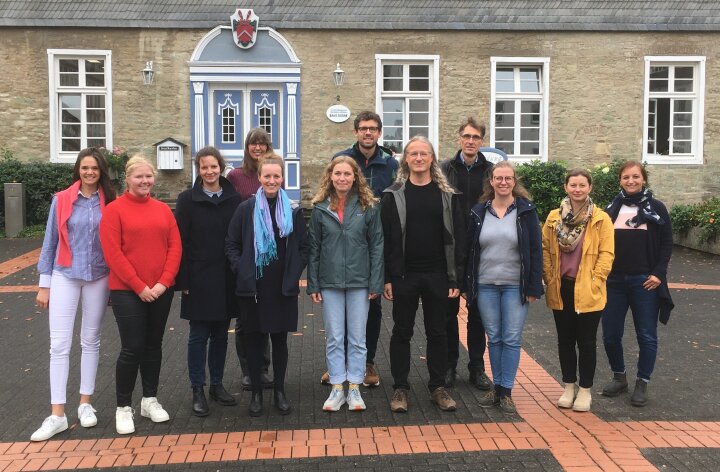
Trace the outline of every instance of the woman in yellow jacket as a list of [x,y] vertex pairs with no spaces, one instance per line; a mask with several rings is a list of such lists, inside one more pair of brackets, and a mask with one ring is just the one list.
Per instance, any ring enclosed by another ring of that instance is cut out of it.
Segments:
[[[603,309],[607,301],[606,282],[614,257],[614,231],[612,221],[603,210],[595,207],[589,195],[592,189],[592,178],[588,171],[580,168],[568,171],[565,181],[566,196],[559,208],[550,212],[542,230],[543,262],[543,278],[546,285],[546,303],[553,311],[558,337],[558,350],[565,391],[558,401],[558,407],[589,412],[592,400],[591,395],[596,363],[596,343],[597,331]],[[579,388],[576,384],[579,370]]]

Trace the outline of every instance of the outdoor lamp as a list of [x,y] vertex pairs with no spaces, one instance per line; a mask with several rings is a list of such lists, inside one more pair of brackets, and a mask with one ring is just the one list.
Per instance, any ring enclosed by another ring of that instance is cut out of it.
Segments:
[[144,85],[151,85],[153,82],[154,77],[155,73],[153,69],[153,61],[148,61],[146,62],[146,66],[142,71]]
[[344,81],[344,72],[340,67],[339,63],[337,63],[337,66],[333,73],[334,79],[334,80],[336,87],[342,86]]

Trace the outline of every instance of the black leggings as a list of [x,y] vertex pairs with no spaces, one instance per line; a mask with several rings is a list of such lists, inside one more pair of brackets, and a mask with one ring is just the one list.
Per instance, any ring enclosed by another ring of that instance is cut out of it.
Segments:
[[579,386],[585,388],[592,388],[596,366],[596,343],[597,333],[602,311],[582,313],[576,313],[575,309],[574,296],[575,280],[561,279],[561,296],[563,304],[563,310],[553,310],[558,337],[558,350],[563,380],[564,383],[574,383],[577,379],[577,373],[579,370]]
[[[264,353],[267,345],[265,342],[266,336],[259,333],[256,332],[252,333],[243,333],[243,343],[247,357],[249,374],[251,380],[253,393],[262,391],[261,375],[264,364]],[[272,345],[272,361],[274,380],[274,388],[278,390],[283,390],[288,361],[288,357],[287,332],[270,333],[270,338]]]
[[173,290],[168,290],[155,301],[148,303],[144,302],[132,291],[112,290],[110,295],[113,311],[118,327],[121,343],[121,349],[116,366],[116,385],[117,407],[131,406],[138,369],[140,373],[144,397],[156,397],[158,388],[162,356],[162,342],[165,328],[173,298]]

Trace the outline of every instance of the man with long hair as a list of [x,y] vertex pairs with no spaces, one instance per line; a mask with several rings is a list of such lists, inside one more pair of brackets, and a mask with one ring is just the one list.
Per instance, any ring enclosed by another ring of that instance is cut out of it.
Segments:
[[412,338],[418,302],[422,300],[424,323],[427,340],[427,366],[430,376],[428,384],[432,400],[442,411],[454,411],[457,405],[445,388],[444,377],[447,367],[446,313],[448,298],[458,298],[465,260],[465,223],[456,193],[442,174],[432,143],[422,135],[410,139],[404,149],[397,181],[385,191],[381,205],[381,217],[383,225],[385,254],[385,298],[393,302],[393,328],[390,346],[391,371],[394,379],[394,392],[390,405],[392,412],[406,412],[409,387],[408,376],[410,369],[410,342]]

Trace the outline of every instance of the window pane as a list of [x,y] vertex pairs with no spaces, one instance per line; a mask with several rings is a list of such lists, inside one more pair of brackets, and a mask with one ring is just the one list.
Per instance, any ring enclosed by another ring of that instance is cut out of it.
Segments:
[[106,142],[104,138],[96,138],[92,139],[88,139],[87,142],[87,146],[90,147],[106,147]]
[[692,100],[675,100],[674,103],[674,109],[673,107],[674,112],[692,112]]
[[88,124],[87,127],[87,136],[90,137],[104,137],[105,135],[105,125],[103,124]]
[[401,154],[402,152],[402,142],[400,141],[389,141],[385,139],[383,141],[383,146],[389,149],[394,153],[397,154]]
[[675,92],[692,92],[693,90],[693,81],[691,80],[675,80],[674,84],[674,88]]
[[688,154],[692,152],[691,142],[687,141],[675,141],[673,144],[673,153],[677,153]]
[[429,79],[413,79],[411,78],[409,82],[409,91],[429,91]]
[[85,61],[85,69],[86,73],[100,73],[104,74],[104,60],[98,59],[90,59]]
[[514,113],[515,108],[515,104],[514,101],[496,101],[496,113]]
[[692,113],[676,113],[673,117],[673,126],[692,126]]
[[690,66],[691,67],[686,67],[676,66],[675,69],[675,79],[693,79],[694,67]]
[[497,80],[496,83],[496,92],[500,93],[501,92],[509,93],[514,92],[514,81],[510,80],[509,81],[505,80]]
[[105,95],[86,95],[86,104],[87,108],[100,109],[104,109],[105,105]]
[[60,99],[61,103],[61,109],[79,109],[81,106],[81,95],[61,95]]
[[508,80],[512,81],[514,78],[514,69],[512,68],[504,68],[498,67],[496,70],[496,76],[497,80]]
[[496,114],[495,123],[496,127],[514,127],[514,115],[510,114]]
[[78,139],[62,139],[62,151],[72,151],[76,152],[80,151],[81,147],[80,146],[80,140]]
[[535,126],[539,125],[540,121],[540,115],[538,114],[525,114],[521,115],[521,126],[526,127],[531,126]]
[[537,143],[521,143],[520,147],[521,146],[520,150],[521,155],[539,155],[539,144]]
[[522,128],[520,131],[520,137],[521,141],[539,141],[539,128]]
[[427,127],[429,124],[429,114],[425,113],[409,113],[409,125],[414,126],[423,126]]
[[103,123],[105,122],[105,111],[103,110],[87,110],[86,113],[87,118],[88,122]]
[[496,141],[495,143],[495,147],[502,150],[507,154],[509,155],[513,155],[514,153],[514,143],[512,142],[500,142]]
[[409,72],[410,78],[429,78],[429,65],[409,65]]
[[61,121],[64,123],[80,123],[80,110],[64,109],[61,113]]
[[521,106],[521,113],[525,114],[529,113],[538,114],[540,113],[540,102],[535,100],[531,101],[522,101]]
[[104,75],[102,74],[86,74],[86,86],[91,87],[102,87],[105,85],[104,82]]
[[688,127],[673,127],[673,139],[678,140],[690,140],[692,137],[692,128]]
[[513,141],[514,139],[514,130],[512,129],[496,129],[495,134],[495,140],[498,141]]
[[383,72],[384,78],[402,78],[403,74],[403,65],[383,65]]
[[404,99],[383,99],[383,111],[386,116],[388,113],[397,112],[402,112],[404,108]]
[[402,79],[384,79],[383,82],[383,90],[386,91],[402,91]]
[[409,112],[429,112],[429,100],[425,99],[410,99],[409,102]]
[[412,136],[422,135],[423,136],[428,137],[428,128],[424,127],[410,127],[409,130],[409,135]]
[[403,85],[402,77],[403,75],[403,65],[383,65],[383,73],[384,77],[383,86],[385,91],[402,91]]
[[394,141],[392,140],[402,141],[403,136],[402,135],[402,127],[386,126],[383,129],[383,141],[389,141],[387,140]]
[[61,132],[63,137],[72,137],[72,138],[81,136],[81,126],[77,125],[63,124],[61,127]]

